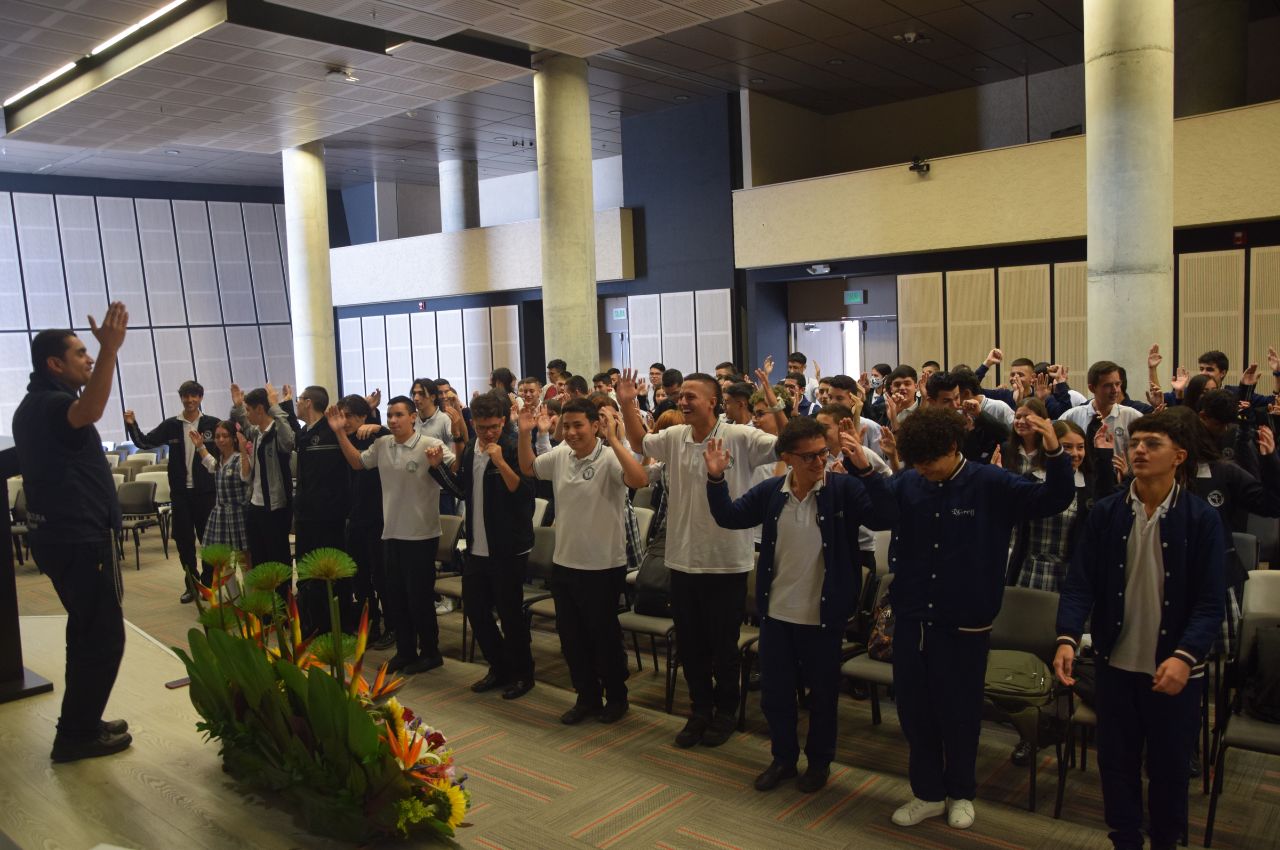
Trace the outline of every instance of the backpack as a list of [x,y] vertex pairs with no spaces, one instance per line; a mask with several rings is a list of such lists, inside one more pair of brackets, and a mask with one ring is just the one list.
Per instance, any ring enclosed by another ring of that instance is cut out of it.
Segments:
[[1256,634],[1252,660],[1245,675],[1242,690],[1244,712],[1255,719],[1270,723],[1280,723],[1280,625],[1273,625],[1267,628],[1260,628]]
[[868,639],[867,652],[868,656],[874,660],[885,662],[892,662],[892,644],[895,625],[895,620],[891,603],[886,595],[875,608],[872,615],[872,628]]
[[670,572],[665,563],[665,536],[659,536],[650,542],[637,574],[634,608],[636,614],[665,618],[671,618],[670,598]]
[[984,695],[1001,709],[1010,713],[1047,704],[1053,696],[1054,684],[1053,674],[1045,663],[1038,657],[1025,651],[996,649],[989,652],[984,685]]

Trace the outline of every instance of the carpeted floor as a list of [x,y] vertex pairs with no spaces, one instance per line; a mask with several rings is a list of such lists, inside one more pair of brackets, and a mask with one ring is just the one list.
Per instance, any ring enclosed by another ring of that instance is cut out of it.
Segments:
[[[766,795],[751,789],[752,779],[769,761],[767,736],[756,693],[748,701],[747,731],[718,749],[679,750],[671,744],[687,705],[683,681],[676,691],[676,715],[665,714],[663,677],[643,644],[644,670],[631,672],[631,712],[613,727],[590,721],[576,727],[562,727],[557,716],[572,704],[568,675],[549,621],[535,627],[534,644],[538,686],[522,700],[506,703],[497,694],[473,695],[467,686],[484,674],[483,666],[460,662],[462,614],[455,612],[441,617],[442,649],[448,659],[442,669],[412,678],[400,698],[449,735],[468,776],[475,806],[458,840],[465,846],[527,850],[576,847],[705,850],[716,848],[990,848],[1107,848],[1095,754],[1090,751],[1087,771],[1070,771],[1062,819],[1051,818],[1057,772],[1052,748],[1041,753],[1036,814],[1027,812],[1028,772],[1008,762],[1015,734],[992,723],[984,727],[978,766],[977,824],[971,831],[957,832],[938,819],[907,831],[889,823],[890,811],[908,797],[905,747],[891,702],[884,702],[884,723],[873,727],[868,703],[842,698],[839,751],[829,786],[815,795],[802,795],[788,784]],[[1280,760],[1238,752],[1229,757],[1225,792],[1219,805],[1214,847],[1255,849],[1280,846]],[[143,539],[141,571],[133,571],[133,551],[127,546],[125,614],[130,621],[166,645],[184,645],[196,611],[178,603],[182,580],[175,553],[166,561],[154,530]],[[29,563],[16,570],[22,615],[62,613],[50,583]],[[1193,783],[1190,826],[1193,847],[1202,839],[1208,800]]]

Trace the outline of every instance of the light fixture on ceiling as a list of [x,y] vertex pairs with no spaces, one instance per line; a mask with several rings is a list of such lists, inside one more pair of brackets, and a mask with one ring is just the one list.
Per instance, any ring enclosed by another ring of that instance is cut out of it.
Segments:
[[348,168],[347,170],[346,168],[346,173],[353,174],[354,174],[358,173],[358,169],[354,168]]
[[535,163],[537,162],[536,158],[527,158],[524,162],[531,163]]
[[494,137],[494,142],[506,142],[510,141],[509,137],[503,136],[498,136]]
[[396,164],[397,163],[404,163],[406,162],[406,158],[401,157],[395,159]]
[[180,151],[176,149],[165,149],[165,154],[169,156],[180,156]]
[[406,111],[405,116],[411,119],[417,117],[417,111]]
[[75,68],[75,63],[71,62],[66,64],[42,78],[35,83],[10,97],[4,101],[2,105],[6,107],[24,98],[28,95],[60,77],[71,71]]
[[811,275],[822,275],[829,274],[831,270],[830,266],[827,264],[814,264],[806,267],[806,271]]
[[360,81],[355,74],[353,69],[339,66],[330,66],[326,74],[326,79],[333,81],[339,81],[352,83]]
[[974,72],[985,72],[989,70],[988,66],[982,65],[974,66],[970,69]]
[[173,0],[164,6],[96,46],[89,54],[94,57],[133,33],[186,2],[188,0]]
[[451,153],[455,151],[455,149],[451,147],[441,148],[441,153]]
[[681,94],[674,97],[674,100],[678,102],[685,102],[690,99],[688,95]]
[[1011,16],[1013,20],[1021,21],[1030,19],[1034,17],[1034,12],[1028,11],[1016,12]]
[[834,58],[827,60],[827,64],[834,66],[839,66],[844,64],[844,59],[840,58]]
[[907,31],[900,34],[896,34],[892,36],[893,40],[910,45],[920,43],[930,43],[932,39],[916,31]]
[[758,77],[754,77],[749,79],[749,83],[754,84],[762,84],[766,82],[765,78]]
[[608,110],[608,115],[613,116],[619,116],[622,114],[622,110],[618,109]]

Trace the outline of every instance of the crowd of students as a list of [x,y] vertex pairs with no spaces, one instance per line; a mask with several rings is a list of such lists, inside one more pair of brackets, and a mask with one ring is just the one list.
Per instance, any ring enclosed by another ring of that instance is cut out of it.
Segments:
[[[127,411],[128,434],[139,447],[168,445],[175,541],[191,581],[206,582],[194,541],[243,548],[249,562],[290,561],[324,545],[345,548],[359,564],[358,577],[338,588],[345,623],[368,602],[379,646],[395,648],[391,669],[416,674],[441,665],[434,585],[442,516],[465,508],[464,610],[490,669],[471,689],[517,699],[535,685],[529,626],[521,608],[538,495],[558,518],[550,582],[561,645],[577,696],[563,723],[614,722],[628,711],[626,659],[618,613],[628,570],[660,546],[669,575],[669,602],[691,706],[676,746],[719,746],[733,735],[739,703],[739,630],[744,620],[749,572],[755,569],[763,710],[770,728],[773,759],[754,784],[764,792],[793,777],[806,793],[824,787],[834,755],[843,641],[863,591],[861,567],[877,568],[873,531],[891,530],[887,569],[892,575],[894,699],[910,754],[911,798],[891,815],[904,828],[939,815],[960,830],[974,823],[975,772],[990,631],[1009,584],[1059,593],[1057,676],[1067,686],[1087,627],[1098,666],[1099,758],[1107,820],[1116,847],[1142,847],[1141,757],[1148,755],[1152,846],[1171,847],[1182,830],[1206,655],[1231,648],[1246,574],[1230,542],[1250,514],[1280,517],[1280,468],[1270,421],[1278,403],[1255,390],[1260,370],[1250,364],[1235,387],[1223,384],[1230,364],[1220,351],[1203,354],[1195,377],[1176,369],[1168,391],[1160,384],[1162,355],[1152,346],[1143,398],[1130,397],[1125,369],[1107,360],[1089,366],[1084,394],[1070,387],[1067,368],[1026,358],[1009,361],[1005,387],[984,387],[984,378],[1006,358],[995,348],[978,368],[878,364],[862,376],[823,375],[797,351],[779,376],[770,357],[749,379],[732,363],[690,375],[654,362],[645,379],[631,369],[572,376],[563,360],[548,362],[546,380],[497,368],[488,391],[465,406],[447,380],[417,379],[406,395],[332,398],[322,387],[231,389],[233,405],[226,421],[201,412],[201,385],[189,380],[179,388],[183,412],[145,433]],[[15,418],[15,434],[24,462],[35,558],[57,585],[68,518],[48,501],[58,488],[47,478],[86,461],[81,441],[97,438],[85,400],[99,401],[102,365],[112,360],[125,331],[115,311],[97,334],[103,351],[96,369],[71,332],[44,332],[33,341],[33,386]],[[64,704],[66,752],[95,754],[81,706],[73,723]],[[655,519],[641,540],[630,495],[652,486]],[[806,771],[798,775],[797,692],[807,695]],[[306,629],[327,627],[328,606],[303,596]],[[104,753],[128,735],[92,728]],[[1268,365],[1280,389],[1280,357],[1271,349]],[[101,566],[111,559],[98,547],[86,557]],[[110,496],[89,488],[73,504]],[[70,423],[51,430],[40,422],[61,415]],[[1035,757],[1023,743],[1014,759]]]

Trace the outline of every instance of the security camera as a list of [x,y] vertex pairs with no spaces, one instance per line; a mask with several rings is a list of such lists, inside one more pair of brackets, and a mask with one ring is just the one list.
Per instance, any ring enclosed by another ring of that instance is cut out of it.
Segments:
[[908,170],[916,173],[922,177],[928,174],[930,170],[930,164],[924,160],[919,156],[915,156]]

